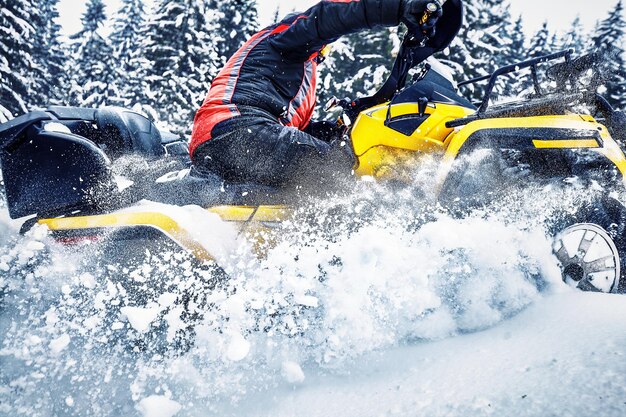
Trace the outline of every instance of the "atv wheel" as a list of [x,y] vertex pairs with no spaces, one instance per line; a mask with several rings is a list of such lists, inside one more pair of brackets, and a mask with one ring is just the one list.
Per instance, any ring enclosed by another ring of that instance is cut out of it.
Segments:
[[551,228],[552,236],[556,236],[554,244],[554,253],[561,263],[564,281],[572,286],[585,291],[590,291],[610,293],[626,293],[626,206],[616,199],[607,195],[596,197],[581,205],[575,214],[568,213],[554,213]]
[[580,223],[567,228],[556,237],[554,247],[554,252],[562,267],[563,280],[570,286],[586,291],[613,293],[617,292],[620,286],[621,274],[621,258],[617,247],[610,235],[599,225],[588,223]]

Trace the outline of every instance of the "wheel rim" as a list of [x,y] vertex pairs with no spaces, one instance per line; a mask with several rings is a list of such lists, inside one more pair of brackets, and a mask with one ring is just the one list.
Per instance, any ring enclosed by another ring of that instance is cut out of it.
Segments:
[[570,286],[586,291],[590,291],[610,293],[616,291],[621,275],[619,252],[613,240],[604,229],[594,224],[576,224],[566,229],[556,237],[554,247],[554,252],[562,267],[563,279]]

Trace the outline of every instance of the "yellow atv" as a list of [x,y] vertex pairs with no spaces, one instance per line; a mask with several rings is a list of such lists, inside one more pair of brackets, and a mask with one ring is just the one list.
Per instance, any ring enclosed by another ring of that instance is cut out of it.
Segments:
[[[569,51],[541,57],[501,68],[489,76],[462,84],[473,84],[487,80],[484,99],[477,106],[459,95],[456,85],[428,65],[407,85],[409,70],[425,59],[406,40],[390,77],[379,93],[372,97],[331,102],[343,108],[341,122],[346,128],[346,140],[355,155],[355,175],[397,182],[406,180],[420,165],[425,156],[438,162],[438,172],[431,185],[435,199],[444,204],[473,203],[509,187],[514,179],[506,177],[511,168],[529,171],[522,185],[546,179],[559,181],[578,176],[590,176],[606,190],[618,190],[624,183],[626,159],[617,139],[622,141],[626,115],[616,111],[596,92],[596,85],[582,87],[578,79],[599,66],[596,55],[573,60]],[[233,229],[253,240],[289,217],[291,210],[272,189],[246,184],[225,184],[218,178],[196,177],[191,170],[185,141],[159,131],[147,118],[120,108],[92,109],[51,107],[45,111],[34,111],[0,126],[0,159],[10,217],[24,219],[23,232],[38,223],[47,226],[56,240],[68,244],[98,241],[115,242],[120,246],[166,244],[181,248],[203,261],[217,257],[195,232],[193,223],[178,215],[175,206],[197,205],[206,209]],[[626,271],[626,252],[624,207],[607,193],[606,199],[582,209],[555,227],[555,253],[563,267],[563,279],[580,289],[615,293],[626,289],[622,271]],[[532,73],[533,91],[529,97],[504,104],[492,104],[493,92],[501,76],[526,70]],[[540,65],[552,64],[547,73],[551,87],[544,90],[537,79]],[[490,158],[471,159],[471,154],[489,152]],[[475,175],[484,167],[489,175]],[[145,204],[146,200],[167,204]],[[498,163],[494,172],[494,154]]]

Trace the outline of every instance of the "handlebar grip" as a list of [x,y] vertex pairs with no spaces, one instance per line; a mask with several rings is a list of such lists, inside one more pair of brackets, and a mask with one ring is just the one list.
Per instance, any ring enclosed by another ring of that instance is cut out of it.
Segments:
[[420,21],[420,25],[424,25],[428,20],[431,16],[434,13],[438,10],[438,6],[434,3],[428,3],[422,17]]
[[420,20],[420,25],[423,25],[427,23],[431,16],[439,10],[439,8],[443,6],[447,0],[436,0],[432,2],[430,2],[426,5],[426,9],[421,19]]

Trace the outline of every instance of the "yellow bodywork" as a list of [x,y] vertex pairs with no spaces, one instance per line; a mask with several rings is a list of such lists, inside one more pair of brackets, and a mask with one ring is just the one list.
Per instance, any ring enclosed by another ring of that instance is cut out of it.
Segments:
[[[153,208],[145,211],[123,211],[108,214],[89,216],[64,217],[38,220],[38,223],[46,226],[52,231],[71,231],[92,230],[96,232],[104,232],[136,227],[147,227],[156,229],[201,260],[212,260],[212,255],[192,237],[191,233],[165,212],[159,212]],[[261,231],[269,229],[274,225],[286,219],[288,215],[288,209],[283,206],[260,206],[256,207],[238,206],[216,206],[208,209],[209,212],[216,214],[224,221],[233,223],[240,233],[259,236]]]
[[[355,168],[356,175],[365,175],[383,179],[404,179],[419,166],[422,156],[427,155],[440,161],[440,171],[438,177],[433,179],[433,186],[438,189],[446,178],[452,163],[457,157],[463,146],[472,135],[481,130],[519,128],[528,129],[555,128],[577,130],[598,130],[603,143],[587,139],[570,139],[548,140],[538,137],[532,144],[538,149],[565,149],[588,148],[603,155],[613,162],[623,175],[626,175],[626,159],[620,147],[611,136],[607,128],[590,116],[577,114],[484,119],[468,123],[460,128],[452,129],[445,127],[446,122],[469,116],[475,112],[461,106],[433,103],[427,107],[426,114],[430,115],[411,136],[407,136],[384,125],[388,115],[389,104],[381,105],[365,111],[357,118],[352,131],[353,148],[358,161]],[[391,118],[418,113],[417,104],[406,103],[391,106]]]
[[[598,130],[601,140],[559,138],[554,140],[538,137],[532,140],[532,145],[538,149],[587,148],[606,156],[622,173],[626,175],[626,159],[619,146],[610,135],[607,128],[590,116],[573,114],[530,117],[499,118],[478,120],[456,129],[446,128],[446,122],[470,116],[475,111],[458,105],[430,103],[425,111],[428,116],[412,135],[408,136],[386,126],[385,122],[389,116],[393,119],[418,114],[418,105],[410,103],[391,105],[387,103],[362,112],[354,123],[351,133],[353,149],[357,159],[355,173],[359,176],[370,176],[382,179],[404,179],[419,166],[421,157],[427,156],[439,162],[440,171],[438,176],[433,177],[433,189],[440,189],[447,176],[454,161],[459,155],[464,145],[473,134],[482,130],[518,128],[528,129],[559,128],[578,130]],[[164,212],[149,211],[120,212],[101,215],[38,220],[53,231],[75,231],[91,229],[108,231],[139,226],[151,227],[158,230],[201,259],[212,259],[211,254],[192,238],[190,233]],[[219,206],[206,209],[220,216],[222,220],[233,223],[239,231],[262,246],[267,243],[267,231],[290,216],[290,210],[283,206]]]
[[538,149],[589,148],[595,148],[598,152],[608,156],[624,173],[624,156],[619,146],[611,137],[607,129],[590,116],[573,114],[571,115],[558,115],[527,117],[484,119],[470,123],[450,136],[447,141],[445,160],[455,159],[465,142],[475,133],[482,130],[519,128],[528,129],[555,128],[577,130],[597,130],[602,138],[603,146],[596,141],[591,141],[586,139],[558,140],[545,140],[539,137],[533,143]]
[[403,103],[395,105],[384,104],[362,112],[356,121],[352,130],[352,141],[355,154],[357,158],[356,174],[362,176],[370,176],[387,179],[401,178],[406,174],[404,168],[417,164],[416,158],[426,154],[442,154],[445,150],[445,140],[454,130],[444,126],[446,122],[471,115],[473,111],[463,107],[444,104],[430,104],[425,111],[428,117],[411,136],[407,136],[384,125],[388,115],[392,118],[397,118],[418,113],[418,105],[414,103]]

